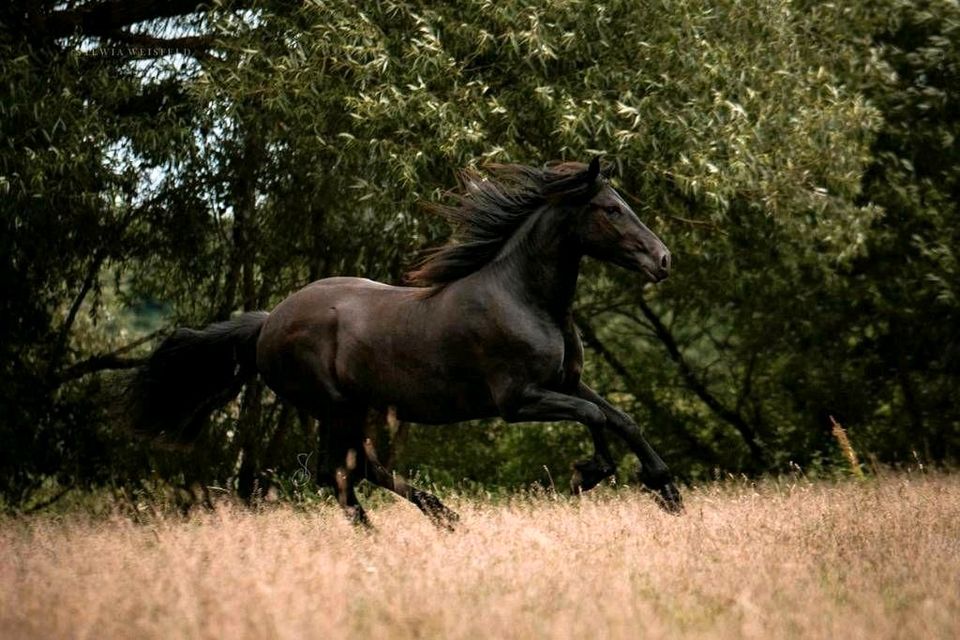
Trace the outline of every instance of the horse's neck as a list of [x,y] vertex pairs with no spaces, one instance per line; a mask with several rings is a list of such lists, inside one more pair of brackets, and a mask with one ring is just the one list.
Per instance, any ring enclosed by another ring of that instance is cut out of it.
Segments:
[[526,304],[536,306],[558,319],[566,318],[572,305],[578,277],[581,252],[578,245],[560,211],[548,208],[535,213],[536,218],[529,226],[517,231],[523,233],[522,237],[511,239],[508,252],[500,257],[497,266],[511,290]]

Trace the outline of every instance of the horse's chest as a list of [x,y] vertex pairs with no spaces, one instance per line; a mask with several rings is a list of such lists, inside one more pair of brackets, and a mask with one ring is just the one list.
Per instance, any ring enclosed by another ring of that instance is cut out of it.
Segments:
[[564,369],[564,342],[562,334],[559,329],[549,325],[540,325],[536,330],[520,337],[510,348],[509,353],[512,360],[516,363],[517,367],[526,371],[530,379],[545,383],[553,382],[562,378]]

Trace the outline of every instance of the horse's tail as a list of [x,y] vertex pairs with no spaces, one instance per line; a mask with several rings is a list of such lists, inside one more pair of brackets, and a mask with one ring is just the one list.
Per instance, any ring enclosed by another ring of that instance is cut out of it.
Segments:
[[137,368],[126,391],[127,417],[134,431],[144,436],[159,437],[174,443],[190,444],[200,435],[210,414],[237,396],[244,384],[256,375],[256,343],[268,312],[249,312],[227,321],[216,323],[199,330],[181,328],[165,339],[144,364]]

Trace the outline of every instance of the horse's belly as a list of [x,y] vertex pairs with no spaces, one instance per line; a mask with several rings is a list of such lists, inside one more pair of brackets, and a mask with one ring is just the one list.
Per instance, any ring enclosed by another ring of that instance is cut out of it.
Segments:
[[401,408],[397,410],[396,415],[399,420],[421,424],[438,425],[469,421],[496,417],[498,414],[495,408],[491,406],[484,409],[473,407],[468,412],[455,407],[434,406],[419,406],[412,408]]
[[478,375],[451,375],[433,376],[407,370],[395,376],[381,373],[376,383],[363,391],[370,404],[381,409],[395,408],[398,419],[414,422],[438,424],[497,416],[497,409],[485,380]]

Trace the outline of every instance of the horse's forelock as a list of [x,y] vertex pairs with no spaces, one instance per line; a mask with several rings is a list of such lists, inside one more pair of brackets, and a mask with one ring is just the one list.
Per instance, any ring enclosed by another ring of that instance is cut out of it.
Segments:
[[588,164],[577,162],[565,162],[546,168],[543,173],[543,185],[542,190],[545,197],[555,201],[561,201],[565,199],[581,200],[585,197],[592,197],[598,191],[602,184],[599,158],[596,158]]

